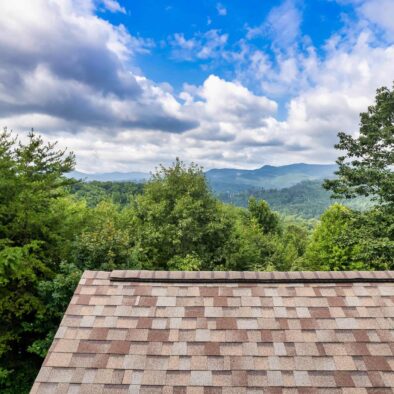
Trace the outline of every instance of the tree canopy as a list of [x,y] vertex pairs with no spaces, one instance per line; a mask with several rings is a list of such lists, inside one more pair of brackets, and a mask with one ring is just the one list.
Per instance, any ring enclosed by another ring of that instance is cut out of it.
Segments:
[[134,206],[137,228],[137,235],[136,242],[141,252],[139,259],[141,265],[145,268],[159,267],[163,269],[176,268],[178,260],[184,258],[192,259],[196,268],[203,269],[211,269],[222,261],[221,251],[229,235],[230,225],[222,214],[220,204],[213,196],[208,187],[202,169],[193,163],[188,168],[178,158],[171,167],[167,168],[161,166],[151,179],[144,187],[144,193],[136,197]]
[[358,138],[342,132],[338,133],[339,143],[334,147],[347,153],[336,160],[340,169],[336,172],[337,178],[332,180],[326,180],[324,186],[328,189],[333,191],[333,196],[350,198],[361,195],[368,196],[378,200],[381,205],[386,205],[394,211],[394,174],[393,170],[394,160],[394,85],[392,90],[384,87],[377,90],[375,104],[370,106],[367,111],[360,114],[360,128]]
[[[64,226],[66,212],[57,205],[61,198],[65,196],[64,188],[73,182],[62,175],[73,169],[74,163],[74,155],[57,149],[55,144],[47,144],[33,132],[29,134],[26,143],[19,142],[5,129],[0,136],[0,322],[0,378],[6,379],[13,370],[19,370],[20,375],[30,373],[24,367],[27,360],[34,362],[35,357],[26,350],[41,336],[43,327],[34,324],[45,312],[45,305],[39,294],[39,283],[54,277],[56,266],[66,254],[67,243],[64,238],[67,232]],[[14,387],[18,388],[18,382],[14,382]]]

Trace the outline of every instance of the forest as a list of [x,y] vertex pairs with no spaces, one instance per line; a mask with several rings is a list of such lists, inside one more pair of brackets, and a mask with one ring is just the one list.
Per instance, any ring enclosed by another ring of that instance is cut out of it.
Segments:
[[342,199],[360,197],[370,199],[374,203],[367,209],[360,210],[335,203],[328,207],[314,225],[301,219],[277,214],[260,195],[251,196],[245,208],[226,204],[213,195],[205,179],[203,169],[196,164],[187,165],[177,158],[170,167],[160,167],[147,183],[141,184],[113,184],[91,183],[87,185],[64,176],[75,168],[75,155],[45,141],[33,131],[23,143],[13,132],[4,130],[0,135],[0,392],[5,393],[28,392],[81,275],[84,270],[140,269],[163,270],[379,270],[394,268],[394,179],[393,175],[394,153],[394,90],[382,88],[377,91],[376,103],[361,115],[360,135],[356,138],[341,132],[336,149],[346,153],[336,160],[339,167],[336,178],[325,181],[324,186],[334,197]]
[[359,197],[349,200],[343,199],[333,200],[329,191],[324,188],[321,181],[317,180],[306,180],[287,188],[277,189],[251,189],[240,192],[223,192],[218,194],[218,197],[221,201],[242,207],[247,207],[250,197],[264,200],[269,204],[271,209],[285,215],[294,216],[300,219],[311,219],[318,218],[334,201],[354,209],[363,210],[370,208],[373,203],[371,200],[365,197]]
[[[330,192],[324,189],[321,181],[317,180],[306,180],[287,188],[277,189],[252,188],[239,192],[217,192],[210,186],[215,196],[222,202],[240,207],[246,208],[251,197],[264,200],[269,204],[270,208],[282,216],[290,216],[306,225],[313,224],[329,206],[336,202],[357,210],[365,210],[371,207],[374,203],[370,199],[363,197],[359,197],[349,200],[343,198],[334,200],[330,196]],[[121,181],[91,181],[89,182],[78,182],[71,186],[71,193],[78,197],[86,200],[88,206],[92,207],[104,200],[109,200],[122,206],[129,204],[130,197],[143,192],[143,185],[141,182]]]

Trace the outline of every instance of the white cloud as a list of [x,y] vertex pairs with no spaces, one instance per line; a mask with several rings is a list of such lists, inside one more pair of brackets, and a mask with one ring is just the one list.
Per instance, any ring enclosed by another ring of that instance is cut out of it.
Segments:
[[102,3],[107,10],[114,13],[117,12],[124,13],[124,14],[126,13],[126,9],[120,5],[118,1],[114,0],[101,0]]
[[254,127],[261,124],[267,116],[273,114],[277,109],[277,104],[273,101],[261,96],[257,96],[240,84],[226,81],[214,75],[210,75],[205,81],[201,88],[197,90],[197,96],[203,100],[194,102],[195,106],[203,108],[206,116],[213,122],[223,122],[232,124],[236,126],[242,125],[243,127],[250,125]]
[[370,22],[375,24],[382,28],[389,39],[394,40],[394,2],[391,0],[370,0],[362,3],[359,9],[363,16],[367,18]]
[[153,129],[171,132],[181,132],[196,126],[198,122],[187,118],[181,113],[179,104],[171,94],[147,80],[132,73],[128,66],[133,60],[134,53],[148,50],[152,43],[130,36],[123,26],[115,26],[95,16],[93,2],[75,2],[71,0],[32,0],[28,2],[17,0],[3,3],[0,16],[2,31],[0,38],[0,116],[17,116],[21,114],[42,114],[63,120],[66,129],[76,131],[85,126],[124,128]]
[[[385,24],[369,9],[367,21],[332,37],[318,55],[311,43],[295,44],[290,52],[276,43],[273,57],[243,39],[238,53],[226,50],[228,35],[215,29],[186,39],[181,33],[172,37],[174,50],[179,50],[179,58],[236,62],[238,66],[236,79],[211,75],[199,86],[185,85],[178,97],[168,84],[157,84],[133,71],[135,53],[152,50],[152,41],[132,37],[124,27],[116,27],[95,15],[96,1],[34,0],[29,1],[15,0],[1,4],[0,67],[0,124],[22,131],[34,127],[48,138],[76,151],[79,170],[92,171],[106,171],[149,170],[159,163],[168,164],[177,156],[198,162],[206,167],[256,167],[266,163],[281,164],[292,162],[332,162],[337,154],[333,148],[338,131],[357,132],[358,114],[372,104],[376,87],[390,84],[394,78],[394,45],[378,42],[379,35],[371,28],[379,21],[379,30]],[[288,111],[284,111],[271,97],[287,98]],[[299,38],[297,23],[288,31]],[[360,15],[363,6],[367,1],[357,3]],[[287,11],[295,3],[285,2]],[[277,39],[282,40],[278,31]]]
[[[247,84],[259,84],[261,92],[275,96],[288,95],[293,95],[309,84],[309,69],[317,67],[317,59],[315,50],[308,37],[304,37],[301,32],[302,12],[296,0],[285,0],[276,7],[272,8],[268,15],[260,25],[253,27],[247,26],[247,32],[246,36],[248,40],[243,46],[243,55],[238,64],[237,77]],[[253,44],[255,38],[265,38],[270,43],[269,48],[261,49]]]
[[260,36],[268,36],[272,41],[273,45],[283,48],[288,48],[292,46],[301,33],[300,28],[302,17],[300,9],[296,5],[295,0],[286,0],[278,6],[272,9],[264,22],[259,26],[248,29],[247,38],[251,39]]
[[171,37],[169,38],[169,42],[172,48],[172,56],[177,60],[189,61],[206,60],[210,60],[222,57],[225,53],[224,48],[228,40],[228,34],[222,34],[218,29],[212,29],[202,33],[196,33],[192,38],[185,38],[184,33],[176,33]]
[[218,14],[218,15],[222,16],[226,16],[227,14],[227,10],[221,3],[217,3],[216,7]]
[[364,28],[367,23],[371,29],[380,29],[388,41],[393,42],[394,38],[394,24],[393,20],[394,10],[394,2],[391,0],[335,0],[340,4],[350,4],[354,6],[359,18],[358,20]]

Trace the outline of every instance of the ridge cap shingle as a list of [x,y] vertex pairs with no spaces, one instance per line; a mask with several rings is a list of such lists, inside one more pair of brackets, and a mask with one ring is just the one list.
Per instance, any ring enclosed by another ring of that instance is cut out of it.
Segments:
[[303,271],[283,272],[279,271],[275,272],[237,271],[160,271],[138,270],[115,270],[109,273],[109,278],[111,281],[156,282],[181,283],[205,283],[209,282],[216,283],[332,283],[345,282],[349,283],[360,282],[394,282],[394,271],[381,271],[377,274],[373,271]]

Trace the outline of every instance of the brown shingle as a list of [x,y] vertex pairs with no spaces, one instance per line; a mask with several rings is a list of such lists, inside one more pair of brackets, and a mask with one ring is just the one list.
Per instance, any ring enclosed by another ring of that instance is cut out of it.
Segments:
[[335,381],[338,387],[354,387],[355,385],[351,377],[351,373],[350,372],[340,371],[336,371],[334,375]]
[[150,330],[148,334],[148,341],[153,342],[163,342],[168,340],[169,338],[169,330]]
[[237,394],[262,393],[308,394],[313,393],[341,394],[390,393],[394,384],[394,338],[392,322],[394,315],[394,274],[390,272],[368,273],[299,272],[295,273],[241,272],[177,272],[119,271],[110,273],[89,271],[84,274],[60,326],[32,392],[87,393],[208,393]]
[[375,371],[391,371],[391,368],[386,359],[384,356],[368,356],[363,358],[366,366],[368,370]]
[[204,317],[204,307],[197,306],[195,307],[185,307],[185,317],[190,318]]
[[219,329],[228,330],[226,329],[232,330],[237,329],[237,321],[235,318],[231,318],[223,317],[224,318],[220,318],[216,319],[216,328]]
[[219,343],[215,342],[208,342],[204,344],[204,354],[210,356],[215,356],[220,355],[220,347]]

